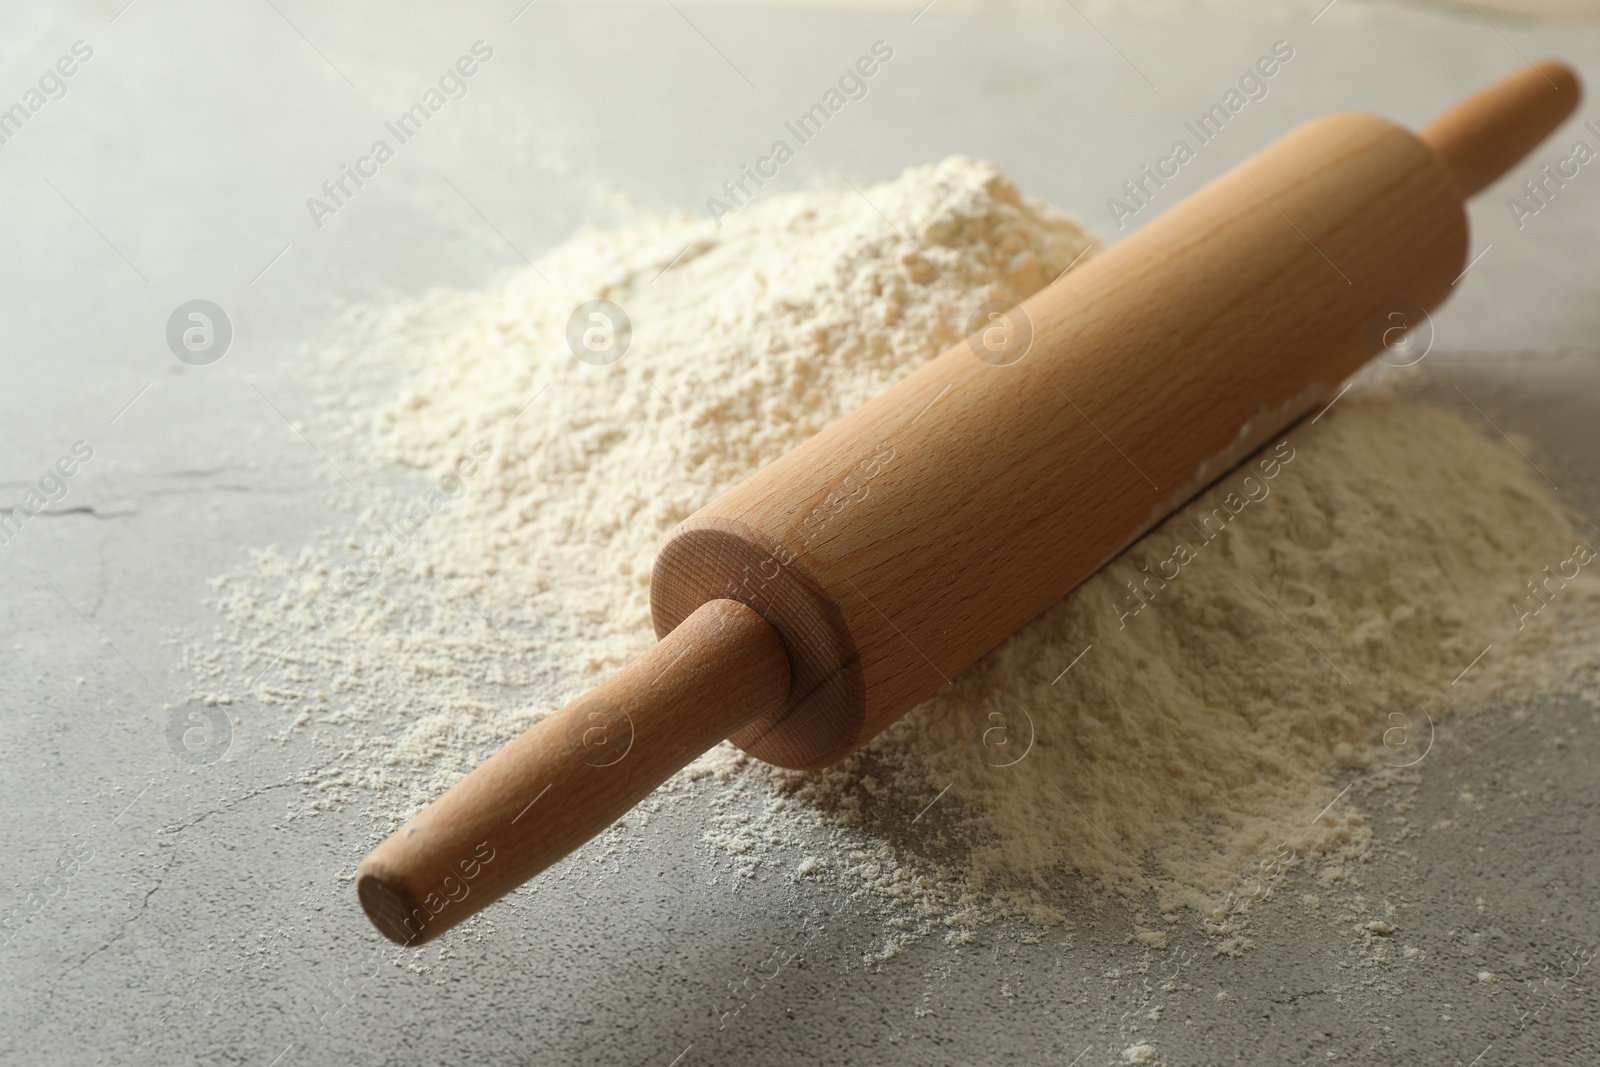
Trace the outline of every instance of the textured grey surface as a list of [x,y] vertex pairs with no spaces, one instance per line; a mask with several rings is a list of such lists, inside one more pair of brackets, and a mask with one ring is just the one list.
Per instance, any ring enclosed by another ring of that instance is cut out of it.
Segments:
[[[7,12],[0,40],[0,102],[13,99],[80,38],[95,56],[0,152],[8,209],[0,218],[8,389],[0,399],[0,491],[15,499],[79,439],[96,450],[63,499],[0,549],[0,756],[4,761],[0,1060],[9,1063],[822,1063],[1115,1062],[1142,1040],[1167,1064],[1383,1061],[1478,1065],[1596,1062],[1600,1044],[1588,963],[1596,950],[1596,723],[1591,709],[1557,701],[1522,719],[1485,715],[1441,724],[1428,763],[1393,789],[1351,789],[1388,847],[1358,875],[1363,903],[1296,908],[1297,874],[1258,912],[1251,953],[1227,959],[1189,922],[1160,953],[1124,943],[1130,921],[1115,907],[1086,909],[1036,943],[1001,925],[960,949],[931,938],[878,968],[860,960],[883,937],[878,918],[838,889],[769,871],[746,881],[700,842],[709,807],[691,799],[633,835],[622,862],[568,865],[402,965],[357,912],[350,876],[376,829],[354,809],[285,823],[286,802],[307,791],[313,741],[268,742],[278,713],[242,701],[225,759],[197,766],[173,755],[167,706],[187,689],[174,634],[210,630],[206,580],[265,542],[293,545],[347,519],[328,505],[316,451],[284,426],[312,412],[299,350],[323,333],[341,301],[481,281],[605,214],[607,189],[654,209],[694,210],[876,38],[893,41],[897,56],[860,101],[785,170],[790,185],[842,173],[860,183],[957,150],[994,159],[1030,193],[1076,207],[1105,233],[1104,200],[1277,37],[1295,42],[1295,64],[1173,183],[1169,203],[1306,116],[1363,106],[1412,122],[1542,50],[1569,55],[1600,81],[1596,34],[1331,32],[1297,21],[1275,29],[1091,25],[892,14],[500,5],[429,8],[111,4]],[[1439,320],[1435,365],[1509,432],[1522,432],[1575,507],[1596,510],[1600,176],[1587,170],[1519,232],[1495,189],[1474,207],[1474,251],[1490,246]],[[496,50],[470,87],[323,229],[312,226],[304,201],[478,38]],[[202,295],[227,308],[237,335],[220,363],[191,368],[167,352],[162,330],[174,306]]]

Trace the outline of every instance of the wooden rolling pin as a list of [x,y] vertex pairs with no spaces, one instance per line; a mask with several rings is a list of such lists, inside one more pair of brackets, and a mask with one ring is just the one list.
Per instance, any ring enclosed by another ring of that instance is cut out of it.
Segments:
[[1467,255],[1466,198],[1495,180],[1556,128],[1578,105],[1579,81],[1567,66],[1546,60],[1485,89],[1416,134],[1371,114],[1336,114],[1305,125],[996,320],[882,394],[699,510],[667,538],[653,567],[651,600],[659,644],[631,665],[513,741],[373,851],[358,869],[358,899],[381,933],[402,945],[424,943],[523,883],[614,821],[682,766],[726,737],[756,757],[789,768],[821,768],[848,754],[973,663],[1241,459],[1320,402],[1382,347],[1382,324],[1393,307],[1434,308],[1449,292]]

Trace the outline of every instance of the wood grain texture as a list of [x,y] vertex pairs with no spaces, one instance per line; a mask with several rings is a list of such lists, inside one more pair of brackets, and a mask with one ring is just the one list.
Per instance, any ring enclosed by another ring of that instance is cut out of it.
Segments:
[[528,880],[606,827],[683,766],[741,726],[781,706],[789,690],[788,660],[776,633],[754,611],[739,603],[715,599],[702,605],[670,635],[621,672],[524,733],[392,835],[366,858],[357,872],[358,899],[382,934],[399,944],[422,944]]
[[[1434,307],[1465,263],[1466,225],[1461,190],[1447,165],[1410,132],[1377,117],[1345,113],[1309,123],[1021,305],[1034,339],[1021,361],[999,367],[976,357],[973,340],[965,341],[697,512],[663,545],[653,573],[652,604],[658,633],[668,633],[704,599],[724,596],[751,604],[784,636],[798,684],[783,710],[734,735],[734,741],[765,761],[808,769],[836,761],[942,686],[1356,370],[1380,347],[1370,324],[1390,306]],[[807,623],[792,622],[802,589]]]
[[1582,95],[1578,75],[1563,62],[1547,59],[1525,67],[1454,106],[1423,129],[1419,137],[1446,161],[1458,178],[1465,196],[1472,196],[1494,182],[1531,151],[1576,110]]

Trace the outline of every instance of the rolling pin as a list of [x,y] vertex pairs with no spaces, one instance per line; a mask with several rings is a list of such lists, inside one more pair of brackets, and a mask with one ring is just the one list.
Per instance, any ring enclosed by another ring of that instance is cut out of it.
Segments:
[[367,855],[356,876],[360,904],[381,933],[400,944],[420,945],[517,887],[604,829],[691,760],[724,739],[782,768],[817,769],[843,758],[952,679],[1227,470],[1321,402],[1380,349],[1393,307],[1435,308],[1463,270],[1468,244],[1465,200],[1501,176],[1573,112],[1581,92],[1574,72],[1545,60],[1484,89],[1417,134],[1367,113],[1332,114],[1299,128],[1001,317],[702,508],[666,537],[651,572],[651,610],[659,643],[616,675],[516,738]]

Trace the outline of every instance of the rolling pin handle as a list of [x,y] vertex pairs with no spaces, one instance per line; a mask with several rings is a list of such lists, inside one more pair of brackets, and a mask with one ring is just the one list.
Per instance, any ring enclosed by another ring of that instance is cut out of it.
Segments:
[[1473,196],[1501,177],[1565,121],[1576,109],[1582,97],[1581,83],[1572,68],[1557,60],[1545,58],[1489,86],[1444,112],[1420,132],[1420,139],[1442,157],[1451,168],[1467,197]]
[[418,946],[513,890],[612,824],[674,773],[738,729],[783,707],[790,688],[790,663],[781,639],[764,618],[742,603],[718,599],[702,605],[646,653],[596,688],[534,725],[391,835],[363,861],[357,873],[357,892],[364,911],[382,934],[401,945]]

